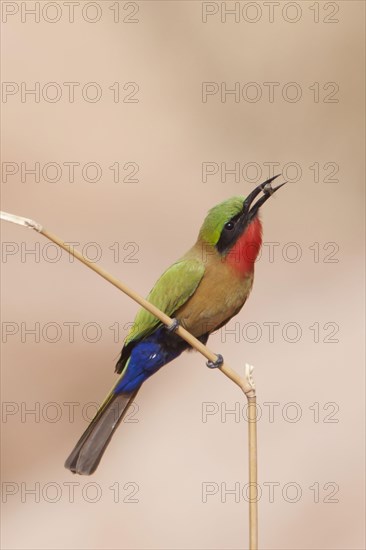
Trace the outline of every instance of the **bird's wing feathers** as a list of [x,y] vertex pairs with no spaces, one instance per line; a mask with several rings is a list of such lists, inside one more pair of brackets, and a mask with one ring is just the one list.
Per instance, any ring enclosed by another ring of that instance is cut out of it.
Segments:
[[[197,260],[191,259],[187,259],[178,262],[169,267],[160,277],[146,299],[153,304],[166,314],[170,316],[186,302],[196,289],[202,278],[205,269],[203,263]],[[138,313],[127,337],[125,343],[126,344],[133,340],[138,340],[150,333],[160,322],[157,318],[142,307]]]
[[[170,316],[178,309],[192,296],[199,284],[203,276],[205,269],[203,262],[193,258],[179,261],[170,266],[160,277],[146,299],[153,304],[166,314]],[[117,373],[121,371],[129,356],[132,348],[140,340],[150,334],[161,323],[158,319],[143,308],[140,309],[128,334],[125,341],[121,356],[117,364]]]

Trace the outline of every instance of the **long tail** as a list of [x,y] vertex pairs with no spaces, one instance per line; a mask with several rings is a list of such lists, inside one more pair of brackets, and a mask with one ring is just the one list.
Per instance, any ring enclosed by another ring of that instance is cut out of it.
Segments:
[[95,471],[114,432],[125,415],[129,407],[135,398],[139,388],[129,393],[120,393],[118,394],[111,392],[96,414],[94,418],[77,443],[75,447],[65,462],[65,467],[74,473],[85,475],[90,475]]
[[[89,475],[95,471],[112,436],[130,406],[143,382],[163,366],[178,356],[189,347],[187,343],[175,334],[167,332],[166,327],[160,327],[149,336],[134,344],[131,350],[128,344],[126,348],[129,354],[127,361],[123,352],[117,365],[120,376],[117,382],[86,430],[79,440],[65,463],[65,467],[75,473]],[[205,342],[208,335],[204,335]]]

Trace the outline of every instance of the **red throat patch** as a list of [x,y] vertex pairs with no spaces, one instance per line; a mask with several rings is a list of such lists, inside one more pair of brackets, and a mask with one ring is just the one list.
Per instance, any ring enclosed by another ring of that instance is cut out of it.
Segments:
[[254,220],[249,225],[241,237],[237,241],[226,257],[226,261],[239,275],[244,276],[253,272],[255,262],[261,247],[262,241],[262,225],[257,215]]

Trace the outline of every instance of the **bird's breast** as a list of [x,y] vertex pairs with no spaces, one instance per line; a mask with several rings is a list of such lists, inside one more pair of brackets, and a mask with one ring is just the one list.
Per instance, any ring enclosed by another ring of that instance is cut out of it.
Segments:
[[208,332],[211,332],[223,324],[239,311],[245,302],[250,292],[253,282],[253,273],[247,274],[247,276],[239,276],[226,262],[220,261],[212,263],[207,265],[205,273],[197,289],[191,298],[177,311],[175,315],[184,327],[197,337]]

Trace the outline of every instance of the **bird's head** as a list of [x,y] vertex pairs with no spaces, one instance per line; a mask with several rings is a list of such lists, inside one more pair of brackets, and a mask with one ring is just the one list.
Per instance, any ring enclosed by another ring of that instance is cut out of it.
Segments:
[[[271,182],[279,176],[277,175],[260,184],[246,197],[238,196],[228,199],[212,208],[208,213],[200,230],[199,237],[204,244],[215,248],[219,255],[234,266],[238,271],[243,272],[253,269],[254,263],[259,252],[262,241],[262,227],[258,215],[260,207],[266,202],[271,195],[284,185],[284,183],[272,189]],[[262,193],[261,197],[255,202],[256,197]]]

